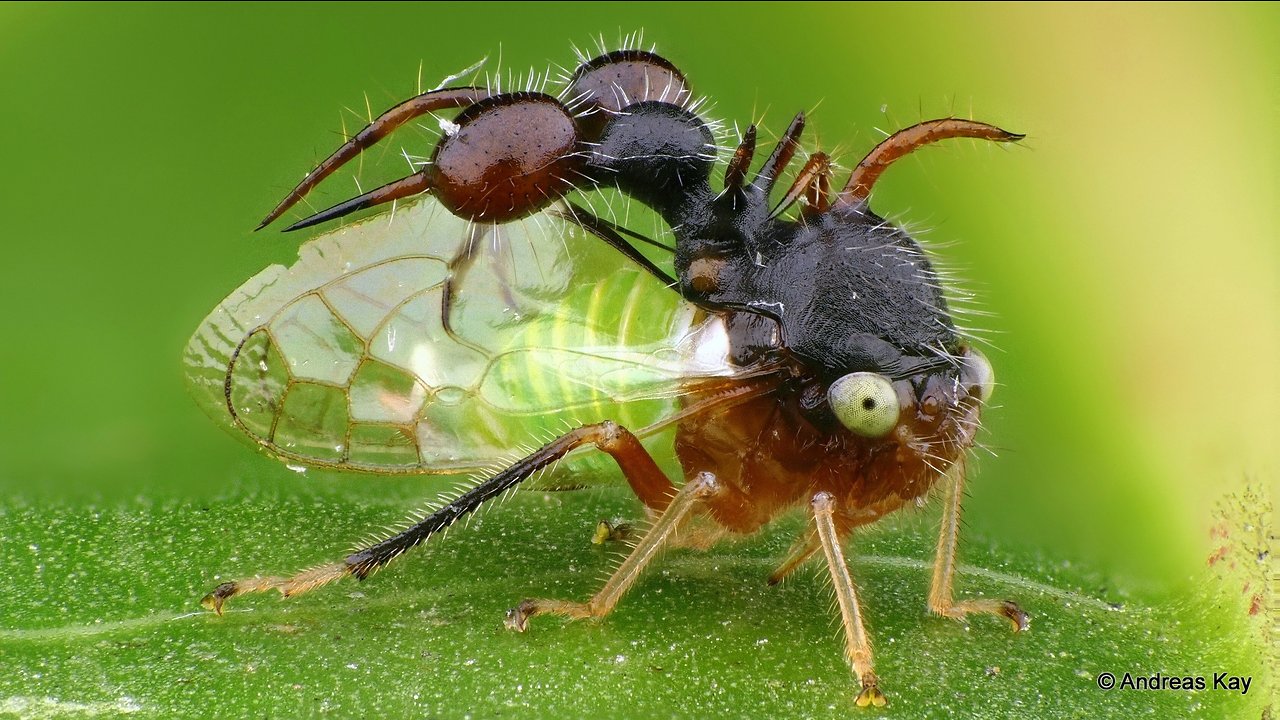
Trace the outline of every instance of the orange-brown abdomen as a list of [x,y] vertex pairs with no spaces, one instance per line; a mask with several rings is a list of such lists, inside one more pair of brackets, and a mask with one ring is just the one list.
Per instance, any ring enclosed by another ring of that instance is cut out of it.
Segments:
[[943,471],[972,444],[979,406],[968,394],[958,395],[946,373],[938,373],[921,385],[919,398],[909,382],[899,382],[904,407],[897,427],[885,437],[874,439],[856,436],[835,423],[813,422],[803,408],[800,393],[784,387],[770,395],[684,421],[677,432],[676,451],[688,478],[705,471],[713,473],[727,490],[709,505],[709,513],[720,526],[737,533],[750,533],[821,492],[828,492],[838,501],[837,522],[843,530],[867,524],[928,493]]

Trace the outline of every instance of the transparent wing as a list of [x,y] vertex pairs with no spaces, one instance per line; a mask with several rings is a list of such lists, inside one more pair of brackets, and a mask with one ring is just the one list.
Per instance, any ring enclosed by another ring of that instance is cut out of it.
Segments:
[[475,225],[455,217],[428,198],[321,236],[303,245],[293,267],[270,266],[230,295],[203,322],[186,347],[185,364],[196,398],[208,413],[284,459],[302,464],[386,473],[471,472],[565,430],[566,425],[612,419],[635,429],[658,424],[692,382],[752,374],[727,362],[723,327],[713,319],[694,323],[695,311],[673,292],[574,225],[546,213],[499,227]]

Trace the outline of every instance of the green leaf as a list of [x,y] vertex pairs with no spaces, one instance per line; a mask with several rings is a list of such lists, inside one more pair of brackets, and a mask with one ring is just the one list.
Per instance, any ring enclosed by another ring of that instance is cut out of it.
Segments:
[[[624,546],[594,547],[589,540],[598,518],[637,517],[640,507],[623,488],[521,493],[397,562],[365,583],[345,582],[284,602],[271,595],[236,598],[223,618],[201,610],[197,598],[223,580],[263,572],[286,572],[342,556],[344,542],[406,515],[403,497],[366,482],[344,493],[304,498],[242,492],[203,507],[183,500],[154,503],[141,500],[108,509],[27,506],[0,510],[0,716],[73,717],[134,713],[142,717],[620,717],[953,717],[1000,718],[1259,717],[1266,698],[1257,646],[1231,604],[1216,602],[1210,593],[1165,604],[1104,583],[1089,572],[965,537],[956,592],[1016,599],[1033,617],[1030,632],[1014,635],[1006,623],[983,617],[964,625],[925,614],[933,515],[910,515],[854,538],[849,551],[890,707],[871,711],[853,707],[856,684],[842,658],[842,642],[821,565],[811,565],[777,588],[762,581],[785,550],[803,518],[789,518],[756,537],[703,552],[676,549],[659,560],[610,617],[597,623],[538,618],[524,635],[503,629],[504,611],[526,596],[584,599],[596,589]],[[1099,690],[1095,679],[1102,672],[1148,674],[1171,675],[1254,674],[1250,692]]]

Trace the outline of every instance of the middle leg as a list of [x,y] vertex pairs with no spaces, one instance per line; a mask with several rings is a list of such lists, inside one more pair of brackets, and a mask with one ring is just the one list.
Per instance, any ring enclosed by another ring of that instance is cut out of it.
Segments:
[[768,585],[777,585],[812,557],[820,547],[820,542],[816,530],[811,528],[802,533],[797,539],[781,564],[767,578]]
[[698,504],[714,498],[722,492],[722,487],[711,473],[703,472],[685,484],[638,544],[599,591],[585,603],[550,599],[525,599],[508,612],[505,625],[510,629],[522,632],[527,629],[528,619],[543,614],[558,614],[574,619],[601,618],[610,613],[621,598],[661,549],[668,545],[675,532]]

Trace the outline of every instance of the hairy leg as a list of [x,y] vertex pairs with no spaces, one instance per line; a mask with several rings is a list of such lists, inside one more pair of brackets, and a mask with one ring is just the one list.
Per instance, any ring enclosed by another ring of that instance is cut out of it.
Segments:
[[500,495],[582,445],[593,444],[613,457],[637,495],[645,505],[659,509],[665,508],[675,493],[674,487],[633,433],[615,423],[607,421],[572,430],[463,494],[412,527],[392,537],[351,554],[341,561],[315,567],[289,577],[260,576],[221,584],[201,600],[203,606],[221,614],[224,603],[231,598],[248,593],[276,590],[286,597],[297,595],[349,576],[362,580],[370,574],[478,508],[489,500]]
[[769,576],[767,580],[769,585],[775,585],[779,583],[802,565],[816,553],[820,547],[820,542],[815,528],[809,528],[799,536],[783,561]]
[[524,632],[530,618],[544,614],[558,614],[574,619],[603,617],[611,612],[618,602],[660,550],[669,545],[674,533],[697,506],[720,493],[723,489],[711,473],[702,472],[684,485],[658,519],[601,589],[586,602],[581,602],[547,599],[525,599],[507,613],[506,626],[510,629]]
[[882,707],[888,703],[878,686],[878,679],[874,671],[871,643],[862,622],[861,610],[844,555],[840,537],[835,524],[835,499],[830,493],[821,492],[814,496],[811,505],[817,534],[832,580],[846,637],[846,655],[861,686],[856,702],[859,707],[875,706]]
[[938,615],[959,620],[970,614],[988,614],[1003,617],[1010,621],[1015,632],[1026,630],[1030,621],[1029,617],[1014,601],[983,598],[957,601],[953,599],[953,579],[955,571],[959,528],[965,476],[965,466],[962,458],[952,465],[945,478],[950,481],[941,526],[928,601],[929,610]]

